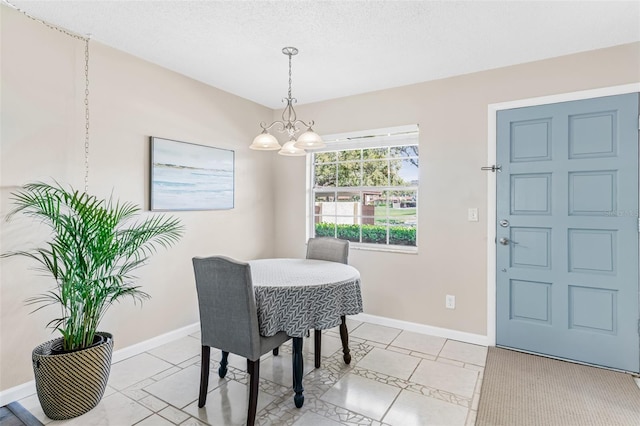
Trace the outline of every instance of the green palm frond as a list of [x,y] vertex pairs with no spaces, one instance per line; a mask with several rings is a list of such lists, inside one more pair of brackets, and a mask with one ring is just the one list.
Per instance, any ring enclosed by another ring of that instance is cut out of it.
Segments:
[[110,198],[106,200],[57,184],[51,185],[40,182],[27,184],[11,196],[14,206],[7,219],[19,213],[24,214],[47,225],[51,230],[50,240],[40,247],[6,253],[1,256],[23,256],[35,261],[40,269],[47,271],[54,278],[56,285],[52,291],[27,299],[28,304],[38,305],[37,310],[50,305],[60,305],[63,315],[46,325],[62,332],[64,349],[77,349],[91,344],[96,330],[107,309],[115,302],[127,297],[132,298],[134,303],[150,297],[135,284],[131,272],[145,264],[149,257],[160,248],[167,248],[177,243],[185,230],[178,219],[162,215],[151,215],[140,218],[140,207],[130,202],[119,203]]

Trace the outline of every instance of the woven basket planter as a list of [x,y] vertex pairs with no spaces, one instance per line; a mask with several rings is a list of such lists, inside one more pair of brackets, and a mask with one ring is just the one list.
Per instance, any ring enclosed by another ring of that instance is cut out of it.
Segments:
[[57,354],[51,354],[51,348],[60,342],[61,338],[49,341],[38,346],[32,351],[32,359],[38,398],[45,414],[51,419],[60,420],[76,417],[89,411],[99,403],[105,391],[110,371],[113,348],[113,338],[111,334],[102,332],[97,332],[106,339],[104,342],[88,348],[72,352]]

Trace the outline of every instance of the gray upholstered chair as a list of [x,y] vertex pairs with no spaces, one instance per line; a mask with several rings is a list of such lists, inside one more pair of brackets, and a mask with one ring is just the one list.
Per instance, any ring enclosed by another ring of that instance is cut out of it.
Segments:
[[240,262],[221,256],[214,256],[205,258],[193,258],[196,285],[199,305],[202,349],[200,390],[198,406],[203,407],[206,402],[209,374],[210,347],[222,350],[222,358],[218,372],[221,379],[227,374],[228,354],[232,353],[246,358],[248,371],[250,377],[247,425],[254,425],[256,412],[259,378],[260,357],[290,339],[283,331],[271,337],[264,337],[259,334],[258,318],[250,268],[249,264]]
[[[349,241],[330,237],[317,237],[308,239],[306,259],[311,259],[322,260],[347,264],[349,252]],[[348,347],[348,336],[345,316],[341,316],[340,332],[344,354],[344,360],[348,365],[351,359]],[[316,368],[320,368],[321,358],[321,330],[314,330],[314,358]]]
[[329,261],[347,264],[348,262],[349,248],[349,241],[330,237],[317,237],[308,239],[306,259],[312,259]]

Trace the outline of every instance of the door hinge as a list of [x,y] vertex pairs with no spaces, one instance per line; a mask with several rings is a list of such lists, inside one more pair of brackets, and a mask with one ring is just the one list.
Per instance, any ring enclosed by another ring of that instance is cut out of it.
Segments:
[[638,231],[640,234],[640,216],[638,219]]

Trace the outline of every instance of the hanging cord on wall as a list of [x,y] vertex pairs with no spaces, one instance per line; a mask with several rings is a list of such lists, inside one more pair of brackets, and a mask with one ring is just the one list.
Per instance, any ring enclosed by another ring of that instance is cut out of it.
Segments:
[[89,178],[89,95],[89,42],[92,35],[82,36],[65,29],[49,23],[39,18],[35,17],[24,10],[18,7],[7,0],[2,0],[3,3],[14,9],[29,18],[44,25],[49,28],[57,31],[75,39],[80,40],[85,42],[85,95],[84,99],[85,111],[85,130],[84,153],[84,164],[85,168],[84,185],[85,192],[88,192]]
[[88,192],[89,180],[89,116],[90,118],[89,111],[89,46],[90,34],[85,40],[85,96],[84,100],[85,108],[85,139],[84,150],[85,170],[84,185],[85,192]]

